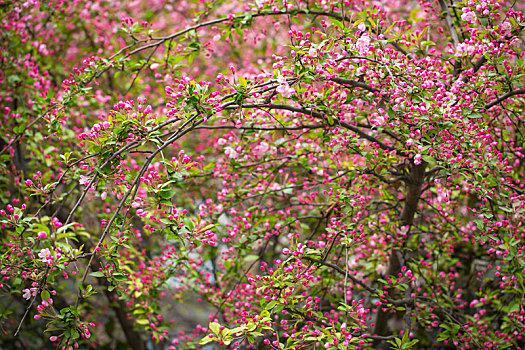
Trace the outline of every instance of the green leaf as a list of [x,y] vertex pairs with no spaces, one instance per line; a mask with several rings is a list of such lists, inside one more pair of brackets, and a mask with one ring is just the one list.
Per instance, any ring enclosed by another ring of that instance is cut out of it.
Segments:
[[340,29],[343,30],[344,28],[344,24],[340,21],[334,18],[331,18],[330,21]]
[[93,272],[89,274],[90,276],[97,277],[104,277],[104,273],[101,271],[95,271],[97,272]]
[[240,75],[238,79],[241,87],[246,87],[248,83],[247,82],[245,78],[241,76]]
[[220,329],[221,325],[219,323],[215,322],[211,322],[208,327],[212,333],[216,334],[216,335],[220,334]]
[[257,255],[247,255],[247,257],[246,255],[244,259],[245,261],[246,262],[250,262],[255,261],[259,259],[259,256]]
[[46,301],[50,299],[50,293],[48,291],[44,290],[45,291],[42,291],[41,295],[41,299],[43,300],[47,300]]
[[217,338],[215,336],[211,337],[208,335],[206,336],[199,341],[199,344],[202,345],[206,344],[213,341],[217,340]]
[[136,322],[137,323],[141,325],[147,325],[151,322],[150,321],[144,318],[140,318],[142,319],[137,319]]

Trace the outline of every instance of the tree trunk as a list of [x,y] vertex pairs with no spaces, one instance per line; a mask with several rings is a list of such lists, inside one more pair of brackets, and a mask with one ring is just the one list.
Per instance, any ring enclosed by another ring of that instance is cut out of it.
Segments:
[[[409,177],[406,182],[408,186],[404,207],[400,219],[400,227],[412,226],[417,209],[425,177],[425,171],[428,164],[423,160],[421,164],[413,166],[411,169]],[[388,331],[388,322],[392,316],[390,312],[385,312],[380,308],[377,313],[373,334],[385,336]],[[388,275],[396,277],[401,270],[402,264],[402,251],[399,249],[394,249],[391,254],[389,260],[389,265],[387,271]],[[410,230],[406,233],[409,234]]]

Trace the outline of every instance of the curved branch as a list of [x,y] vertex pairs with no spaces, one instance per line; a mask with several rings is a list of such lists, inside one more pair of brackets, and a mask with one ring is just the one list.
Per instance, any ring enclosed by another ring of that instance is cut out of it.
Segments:
[[481,109],[486,111],[487,110],[499,104],[509,98],[516,95],[525,94],[525,88],[521,88],[521,89],[511,91],[507,93],[493,101],[485,105],[485,106]]
[[329,79],[329,80],[344,86],[346,87],[350,86],[351,87],[358,87],[366,90],[372,92],[379,92],[381,91],[377,89],[373,87],[372,87],[365,83],[349,79],[339,78],[340,77],[336,77]]
[[439,0],[440,5],[451,37],[454,48],[456,48],[459,44],[459,40],[457,32],[452,18],[448,7],[444,0]]
[[[338,266],[334,264],[328,262],[313,258],[307,257],[303,257],[305,259],[318,264],[324,266],[328,267],[334,270],[340,274],[349,278],[356,284],[359,285],[372,294],[378,294],[378,290],[370,286],[349,274],[347,274],[345,270]],[[407,305],[413,303],[413,299],[411,298],[396,300],[390,298],[386,296],[379,296],[380,298],[385,300],[389,303],[395,305]]]
[[[325,115],[319,112],[314,111],[303,107],[296,107],[288,105],[280,104],[247,104],[241,106],[237,105],[233,105],[227,106],[223,109],[230,110],[234,110],[242,108],[264,108],[282,110],[287,110],[293,112],[301,113],[307,115],[320,119],[325,119]],[[395,151],[401,155],[405,155],[405,151],[400,151],[394,147],[386,145],[386,144],[374,137],[364,132],[359,128],[345,122],[341,122],[336,118],[333,119],[341,126],[354,132],[363,138],[373,143],[375,143],[382,149],[386,151]]]

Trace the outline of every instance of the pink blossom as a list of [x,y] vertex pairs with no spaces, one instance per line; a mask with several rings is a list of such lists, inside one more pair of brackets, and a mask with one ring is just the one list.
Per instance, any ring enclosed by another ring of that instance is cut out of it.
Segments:
[[[461,19],[469,23],[471,23],[477,19],[476,15],[474,12],[467,8],[464,8],[463,11],[464,12],[461,16]],[[469,12],[466,12],[467,11]]]
[[381,275],[385,275],[387,271],[387,266],[383,264],[378,264],[376,267],[376,272]]
[[421,164],[422,160],[421,162],[422,157],[421,154],[416,154],[416,156],[414,158],[414,164],[418,165]]
[[269,149],[269,145],[265,142],[261,142],[259,145],[254,148],[254,150],[253,150],[257,157],[261,157],[264,156]]
[[471,45],[464,43],[462,43],[457,46],[455,55],[458,57],[467,56],[472,56],[475,52],[475,47]]
[[24,288],[22,297],[27,300],[31,299],[32,293],[30,289],[25,289]]
[[238,152],[234,149],[231,147],[226,147],[225,149],[225,153],[228,157],[233,159],[238,157]]
[[363,35],[357,40],[356,44],[356,48],[360,54],[364,55],[368,53],[370,44],[370,37],[367,35]]
[[37,233],[37,237],[40,239],[46,238],[47,237],[47,233],[45,231],[41,231]]
[[44,248],[46,249],[42,249],[38,255],[42,260],[42,262],[46,263],[46,264],[50,265],[53,263],[53,259],[54,259],[49,248]]
[[283,97],[288,97],[292,96],[295,92],[296,91],[292,88],[286,83],[283,83],[285,84],[281,84],[278,88],[277,86],[276,92],[280,93]]
[[79,183],[82,185],[88,185],[90,183],[91,179],[86,176],[82,175],[80,175],[80,178]]
[[280,85],[277,87],[276,92],[280,93],[283,97],[289,97],[296,92],[295,91],[294,89],[290,87],[285,77],[281,75],[280,75],[276,78]]

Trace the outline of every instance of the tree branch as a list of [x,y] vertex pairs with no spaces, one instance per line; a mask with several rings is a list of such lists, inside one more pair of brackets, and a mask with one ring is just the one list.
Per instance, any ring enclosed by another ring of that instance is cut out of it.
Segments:
[[[282,110],[287,110],[293,112],[300,113],[324,120],[326,119],[324,114],[302,107],[296,107],[288,105],[280,104],[247,104],[242,106],[236,105],[230,105],[223,108],[226,110],[234,110],[242,108],[264,108]],[[373,143],[375,143],[382,149],[386,151],[396,151],[398,154],[405,155],[405,152],[397,150],[395,147],[389,146],[384,143],[376,138],[364,132],[358,128],[348,123],[339,121],[337,118],[334,118],[338,124],[345,128],[353,131],[361,137]]]
[[485,105],[485,106],[481,109],[486,111],[491,108],[499,104],[509,98],[516,95],[525,94],[525,88],[521,88],[521,89],[511,91],[507,93],[493,101]]
[[366,90],[372,92],[379,92],[381,91],[377,89],[368,85],[368,84],[354,80],[341,78],[339,77],[333,77],[335,78],[330,78],[329,80],[344,86],[358,87]]

